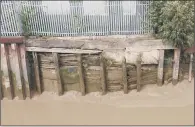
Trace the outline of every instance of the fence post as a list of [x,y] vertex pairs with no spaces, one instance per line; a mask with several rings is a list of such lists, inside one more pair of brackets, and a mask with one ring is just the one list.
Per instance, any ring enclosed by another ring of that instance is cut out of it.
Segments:
[[102,53],[100,56],[100,68],[101,66],[100,70],[101,84],[102,91],[102,95],[105,95],[107,91],[105,90],[107,90],[106,79],[106,74],[105,70],[106,72],[104,59]]
[[173,79],[172,84],[175,85],[178,83],[179,67],[180,57],[180,51],[182,50],[178,49],[174,49],[174,59],[173,72]]
[[137,70],[137,91],[139,92],[141,89],[141,52],[138,56],[137,61],[137,68],[136,66]]
[[86,88],[84,80],[83,70],[82,59],[82,55],[80,54],[78,54],[78,64],[79,62],[78,70],[79,74],[80,84],[81,92],[83,96],[86,94]]
[[123,72],[123,89],[125,94],[129,93],[128,92],[128,89],[127,76],[126,61],[126,59],[124,56],[123,58],[122,64]]
[[190,58],[189,71],[189,82],[191,82],[192,78],[192,70],[193,58],[193,53],[190,54]]
[[63,93],[63,89],[61,79],[59,66],[59,62],[58,53],[53,53],[53,57],[54,61],[56,74],[58,86],[58,94],[60,97]]
[[40,75],[39,62],[38,56],[36,52],[33,52],[33,56],[34,66],[35,77],[36,83],[36,87],[39,94],[43,93],[42,92],[41,82],[40,79]]
[[164,51],[165,50],[161,49],[159,51],[159,60],[158,67],[158,71],[157,84],[160,86],[164,85],[163,84],[163,72],[164,58]]

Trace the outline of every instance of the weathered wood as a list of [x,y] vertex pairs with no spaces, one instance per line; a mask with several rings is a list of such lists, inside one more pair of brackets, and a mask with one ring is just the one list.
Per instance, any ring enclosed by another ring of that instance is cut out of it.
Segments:
[[29,82],[28,76],[27,67],[28,66],[26,60],[26,53],[25,46],[26,45],[23,44],[19,45],[20,51],[21,60],[22,72],[22,77],[24,85],[25,92],[26,96],[27,97],[31,98],[31,94]]
[[158,68],[158,72],[157,83],[160,87],[161,86],[163,85],[163,72],[164,58],[164,50],[159,50],[159,59]]
[[180,54],[181,50],[179,49],[175,49],[174,52],[174,59],[173,72],[173,77],[172,84],[175,85],[178,83],[179,67],[180,58]]
[[76,49],[72,49],[58,48],[47,48],[33,47],[26,47],[27,51],[36,52],[50,52],[63,53],[67,53],[82,54],[80,53],[85,54],[98,54],[102,52],[101,50],[88,50]]
[[81,92],[83,96],[86,94],[86,88],[84,80],[83,70],[82,61],[82,55],[80,54],[78,54],[78,64],[79,62],[78,69],[80,82],[80,86]]
[[189,69],[189,82],[191,82],[192,78],[192,68],[193,58],[193,54],[191,52],[190,56],[190,60]]
[[1,44],[1,66],[2,82],[2,89],[3,97],[7,97],[9,99],[13,99],[15,96],[14,90],[13,83],[11,79],[11,71],[10,62],[8,54],[8,50],[9,52],[7,45],[5,44]]
[[1,37],[0,39],[0,43],[4,43],[8,44],[15,43],[23,43],[24,37],[19,36],[17,37]]
[[9,50],[9,54],[10,54],[9,56],[11,68],[11,73],[12,71],[11,75],[14,87],[15,96],[18,96],[19,99],[25,99],[26,97],[24,92],[24,88],[22,78],[22,72],[21,63],[19,49],[17,44],[12,44],[8,46]]
[[141,89],[141,53],[138,57],[136,63],[137,61],[136,65],[137,73],[137,91],[139,92]]
[[37,90],[40,95],[42,92],[42,88],[40,78],[40,74],[39,63],[38,56],[36,52],[31,53],[33,54],[34,68],[35,75],[36,85]]
[[[3,99],[3,95],[2,84],[2,77],[1,64],[1,56],[0,59],[0,99],[2,100]],[[1,43],[0,46],[0,57],[2,53],[1,52]]]
[[107,87],[106,78],[106,70],[103,56],[102,55],[101,53],[100,60],[100,68],[101,66],[100,73],[101,79],[101,83],[102,87],[101,85],[102,91],[102,95],[105,95],[107,91]]
[[58,94],[59,96],[63,95],[63,88],[60,74],[59,63],[59,57],[57,53],[53,53],[53,55],[55,67],[56,74],[58,86]]
[[122,67],[123,69],[123,89],[125,94],[129,93],[128,92],[128,88],[127,77],[126,62],[126,58],[124,56],[123,61]]

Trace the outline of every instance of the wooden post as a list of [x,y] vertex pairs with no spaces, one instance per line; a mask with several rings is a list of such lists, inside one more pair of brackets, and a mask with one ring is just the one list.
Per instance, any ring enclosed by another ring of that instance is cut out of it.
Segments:
[[122,64],[123,72],[123,86],[124,94],[127,94],[128,92],[128,87],[127,80],[127,76],[126,63],[126,59],[124,56]]
[[35,75],[36,85],[37,90],[40,95],[42,93],[42,89],[40,79],[40,75],[39,64],[38,57],[36,52],[31,53],[33,54],[34,68]]
[[2,100],[3,99],[3,95],[2,84],[2,76],[1,63],[2,56],[1,55],[2,54],[1,51],[1,43],[0,45],[0,99]]
[[100,58],[100,68],[101,66],[100,71],[101,83],[102,87],[101,85],[102,91],[102,95],[105,95],[107,91],[106,78],[106,71],[105,66],[104,59],[101,53]]
[[173,79],[172,84],[175,85],[178,83],[179,67],[180,57],[180,49],[175,49],[174,52],[174,59],[173,72]]
[[80,86],[82,95],[83,97],[86,93],[86,90],[84,80],[83,72],[82,59],[82,55],[80,54],[78,54],[78,64],[79,62],[78,69],[80,81]]
[[9,99],[14,99],[15,95],[14,90],[13,83],[11,79],[11,70],[9,58],[8,53],[8,48],[6,44],[1,44],[1,68],[2,88],[3,97],[7,97]]
[[26,45],[22,44],[20,46],[19,44],[20,52],[21,59],[22,73],[22,79],[24,84],[24,88],[26,96],[27,97],[31,98],[30,88],[28,76],[27,69],[28,71],[27,66],[28,66],[26,60],[26,53],[25,46]]
[[26,97],[24,92],[24,88],[22,80],[22,74],[20,56],[19,51],[18,44],[11,44],[11,47],[9,44],[9,50],[10,56],[9,54],[10,58],[9,56],[10,59],[11,71],[12,72],[11,75],[13,81],[12,81],[14,85],[14,88],[15,96],[18,96],[20,100],[21,99],[25,99]]
[[60,74],[59,64],[59,60],[58,53],[53,53],[53,57],[54,61],[56,74],[57,78],[58,86],[58,94],[59,96],[63,95],[63,88]]
[[139,54],[137,60],[137,67],[136,65],[137,73],[137,91],[139,92],[141,89],[141,54]]
[[163,72],[164,58],[164,51],[165,50],[161,49],[159,51],[159,60],[158,67],[158,71],[157,84],[160,86],[164,85],[163,84]]
[[191,82],[192,78],[192,69],[193,57],[193,53],[190,54],[190,58],[189,71],[189,82]]

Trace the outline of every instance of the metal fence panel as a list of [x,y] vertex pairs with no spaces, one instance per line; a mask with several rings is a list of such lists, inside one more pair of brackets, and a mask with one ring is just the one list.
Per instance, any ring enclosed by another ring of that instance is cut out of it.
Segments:
[[[2,21],[1,30],[2,36],[16,36],[21,35],[22,31],[22,24],[20,20],[21,12],[24,8],[26,13],[29,17],[28,21],[28,27],[32,34],[32,35],[55,36],[91,36],[98,35],[96,36],[113,35],[123,35],[138,34],[142,34],[150,32],[149,27],[149,21],[147,15],[146,16],[150,2],[146,1],[3,1],[1,4],[1,10],[2,14],[1,17]],[[19,14],[15,12],[20,12]]]

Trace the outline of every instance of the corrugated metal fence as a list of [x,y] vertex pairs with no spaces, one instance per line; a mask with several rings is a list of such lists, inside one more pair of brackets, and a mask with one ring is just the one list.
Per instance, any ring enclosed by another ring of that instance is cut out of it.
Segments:
[[[142,34],[149,32],[149,21],[146,14],[149,8],[149,1],[3,1],[1,4],[1,30],[2,36],[17,36],[22,34],[22,30],[26,29],[34,35],[53,36],[89,36],[116,35]],[[24,23],[28,27],[22,27]]]

